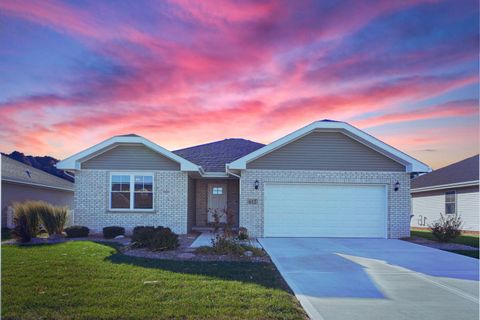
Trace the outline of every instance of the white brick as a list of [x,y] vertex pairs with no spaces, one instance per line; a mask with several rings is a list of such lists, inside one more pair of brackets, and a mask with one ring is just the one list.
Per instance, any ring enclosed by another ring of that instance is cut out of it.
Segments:
[[[410,236],[410,183],[409,174],[404,172],[353,171],[318,171],[296,170],[258,170],[250,169],[241,171],[240,192],[240,226],[247,228],[252,236],[260,237],[263,236],[264,206],[263,198],[264,184],[268,182],[301,183],[336,183],[359,184],[369,183],[389,185],[388,189],[388,238],[398,238]],[[254,205],[246,203],[251,198],[258,199],[258,204]],[[398,191],[394,192],[394,185],[397,181],[401,184]],[[258,190],[253,189],[255,180],[258,180],[260,184]]]

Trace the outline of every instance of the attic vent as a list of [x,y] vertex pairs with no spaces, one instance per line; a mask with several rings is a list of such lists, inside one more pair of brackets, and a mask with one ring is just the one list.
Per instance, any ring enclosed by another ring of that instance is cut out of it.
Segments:
[[26,175],[30,178],[31,178],[31,174],[29,170],[25,170]]

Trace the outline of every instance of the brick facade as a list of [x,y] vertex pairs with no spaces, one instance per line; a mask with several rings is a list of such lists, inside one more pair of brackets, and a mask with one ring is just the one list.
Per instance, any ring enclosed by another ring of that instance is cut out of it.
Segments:
[[154,212],[121,212],[109,211],[109,171],[105,170],[90,170],[84,169],[76,173],[75,180],[74,213],[74,224],[87,226],[94,232],[101,232],[103,227],[108,226],[121,226],[126,228],[128,232],[136,226],[140,226],[149,225],[170,227],[175,233],[182,234],[187,233],[187,217],[188,201],[187,197],[188,187],[188,173],[179,171],[153,171],[155,176],[154,183]]
[[[409,174],[404,172],[353,171],[321,171],[299,170],[275,170],[249,169],[241,171],[240,188],[240,226],[248,229],[251,236],[259,237],[263,236],[263,213],[264,203],[263,198],[264,188],[264,184],[268,182],[289,183],[334,183],[357,184],[384,184],[388,185],[388,238],[398,238],[410,236],[410,183]],[[393,191],[394,185],[397,181],[401,184],[398,191]],[[254,189],[255,180],[259,180],[259,186],[258,191]],[[257,203],[252,205],[248,203],[248,199],[256,199]]]

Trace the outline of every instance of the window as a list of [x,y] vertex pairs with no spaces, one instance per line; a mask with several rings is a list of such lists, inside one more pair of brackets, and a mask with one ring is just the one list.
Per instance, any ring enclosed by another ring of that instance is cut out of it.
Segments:
[[153,210],[153,175],[149,174],[138,174],[120,173],[111,175],[111,186],[110,205],[110,209],[121,210]]
[[456,192],[454,191],[447,191],[449,192],[445,192],[445,214],[456,214]]
[[215,195],[222,195],[223,193],[223,187],[213,187],[212,190],[212,194]]

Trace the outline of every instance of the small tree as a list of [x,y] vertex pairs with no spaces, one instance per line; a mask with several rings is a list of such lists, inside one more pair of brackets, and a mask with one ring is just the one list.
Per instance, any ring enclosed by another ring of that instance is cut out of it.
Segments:
[[430,229],[432,230],[432,234],[441,242],[448,242],[459,236],[461,233],[461,227],[463,223],[461,216],[453,215],[446,217],[440,213],[440,219],[439,219],[430,225]]

